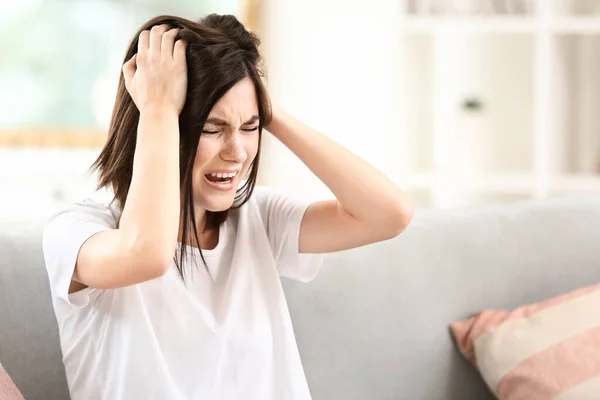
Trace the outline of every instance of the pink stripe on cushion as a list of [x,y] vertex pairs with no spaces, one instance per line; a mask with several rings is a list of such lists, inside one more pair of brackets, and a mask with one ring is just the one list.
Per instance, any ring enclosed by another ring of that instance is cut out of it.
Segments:
[[502,311],[486,310],[478,313],[468,320],[454,322],[449,326],[456,341],[457,346],[459,350],[472,364],[476,364],[474,346],[475,339],[487,331],[499,325],[510,317],[509,313]]
[[13,382],[4,369],[0,363],[0,399],[5,400],[24,400],[20,392]]
[[472,363],[475,364],[474,343],[480,336],[507,321],[528,318],[540,311],[585,295],[595,291],[600,290],[600,284],[579,289],[541,302],[520,307],[510,312],[495,310],[485,310],[478,313],[466,320],[458,321],[450,324],[450,328],[460,352]]
[[600,327],[595,327],[538,353],[519,365],[502,378],[496,389],[499,398],[505,400],[548,400],[569,389],[594,377],[600,376]]

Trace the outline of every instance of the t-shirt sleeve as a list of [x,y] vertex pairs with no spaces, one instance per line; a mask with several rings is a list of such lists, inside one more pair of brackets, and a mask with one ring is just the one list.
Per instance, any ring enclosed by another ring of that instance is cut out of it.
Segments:
[[269,241],[280,276],[304,282],[309,282],[315,278],[320,268],[323,258],[322,254],[299,253],[299,240],[300,230],[304,214],[310,205],[309,201],[298,200],[277,190],[262,187],[256,188],[253,195],[257,201]]
[[85,307],[90,301],[90,296],[94,289],[90,288],[69,295],[68,291],[76,264],[77,257],[82,245],[91,237],[97,233],[114,228],[116,219],[109,206],[89,200],[86,200],[68,207],[55,214],[48,220],[43,233],[43,247],[44,259],[49,279],[51,293],[56,299],[61,300],[74,307],[81,308]]

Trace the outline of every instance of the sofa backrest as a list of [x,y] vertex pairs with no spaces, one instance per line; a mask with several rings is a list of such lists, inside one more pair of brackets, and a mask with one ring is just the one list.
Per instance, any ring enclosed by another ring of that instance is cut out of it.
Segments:
[[63,400],[69,398],[59,341],[57,324],[52,306],[47,275],[45,268],[41,246],[42,224],[31,224],[26,227],[14,225],[0,227],[0,361],[26,400],[33,399]]
[[[563,199],[541,202],[480,207],[459,211],[437,211],[418,213],[407,231],[393,240],[349,251],[328,255],[317,279],[307,285],[283,280],[307,377],[315,400],[328,399],[493,400],[492,396],[472,367],[459,356],[449,336],[447,324],[484,308],[512,308],[524,303],[533,302],[600,281],[600,199]],[[41,249],[41,224],[28,227],[0,226],[0,361],[26,399],[63,400],[68,396],[57,331]]]
[[295,330],[308,380],[315,400],[324,399],[490,400],[494,398],[472,366],[463,360],[453,345],[448,328],[449,322],[467,317],[483,308],[513,308],[522,304],[538,301],[580,287],[600,282],[600,199],[565,199],[479,207],[466,210],[434,211],[417,214],[408,230],[393,240],[328,256],[317,278],[309,284],[284,281]]

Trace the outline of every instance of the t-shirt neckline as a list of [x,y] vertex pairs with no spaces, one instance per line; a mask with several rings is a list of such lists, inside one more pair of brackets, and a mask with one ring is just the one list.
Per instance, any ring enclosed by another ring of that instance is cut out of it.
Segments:
[[[221,253],[226,241],[226,229],[227,219],[219,225],[219,235],[218,242],[215,248],[209,250],[205,249],[202,249],[202,254],[205,258],[208,257],[214,257]],[[186,251],[187,253],[195,256],[200,257],[200,249],[196,248],[197,247],[186,246]],[[182,248],[182,243],[178,240],[178,249],[181,250]]]

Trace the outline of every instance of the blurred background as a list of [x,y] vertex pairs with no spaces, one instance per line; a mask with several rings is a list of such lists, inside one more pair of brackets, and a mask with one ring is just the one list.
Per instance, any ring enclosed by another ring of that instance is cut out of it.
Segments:
[[[328,135],[385,172],[414,196],[417,208],[455,208],[563,196],[600,194],[600,16],[600,1],[594,0],[296,0],[26,0],[0,3],[0,224],[37,224],[64,205],[93,194],[96,178],[86,173],[104,143],[125,50],[134,33],[143,22],[162,13],[196,19],[211,12],[234,14],[262,38],[261,50],[267,64],[267,84],[274,100],[294,115]],[[304,197],[315,198],[332,195],[287,149],[265,134],[259,183],[278,187]]]

